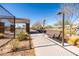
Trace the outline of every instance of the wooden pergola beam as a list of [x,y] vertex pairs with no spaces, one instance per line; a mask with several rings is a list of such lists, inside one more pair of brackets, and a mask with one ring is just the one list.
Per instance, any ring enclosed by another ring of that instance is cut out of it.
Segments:
[[[30,23],[30,20],[28,19],[19,18],[15,18],[15,23]],[[14,23],[14,20],[10,19],[7,19],[12,23]]]

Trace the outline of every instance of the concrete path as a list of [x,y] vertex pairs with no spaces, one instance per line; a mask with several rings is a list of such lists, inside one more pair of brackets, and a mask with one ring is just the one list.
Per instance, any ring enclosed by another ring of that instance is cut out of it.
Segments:
[[37,56],[76,56],[74,54],[70,52],[58,45],[53,42],[51,42],[47,36],[43,34],[31,34],[32,39],[35,50],[36,57]]

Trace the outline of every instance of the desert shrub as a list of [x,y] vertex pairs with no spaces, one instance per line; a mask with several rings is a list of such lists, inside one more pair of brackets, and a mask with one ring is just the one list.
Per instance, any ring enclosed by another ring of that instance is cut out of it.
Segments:
[[65,29],[65,31],[64,29],[65,34],[70,34],[70,31]]
[[19,42],[19,40],[17,39],[13,39],[9,44],[10,47],[12,51],[14,51],[18,48]]
[[22,31],[18,34],[17,35],[17,39],[21,41],[24,40],[28,40],[29,38],[29,37],[28,33],[26,33]]
[[65,35],[68,34],[76,35],[76,32],[75,31],[71,31],[71,32],[70,34],[70,30],[66,30],[65,28],[64,33],[65,31]]
[[76,32],[72,31],[71,33],[72,35],[76,35]]
[[69,38],[68,34],[67,36],[66,34],[64,38],[66,43],[67,41],[68,43]]
[[52,29],[54,27],[50,25],[47,26],[45,26],[45,29]]
[[78,47],[79,49],[79,38],[76,42],[76,47]]
[[79,45],[77,45],[75,46],[79,48]]
[[36,25],[38,26],[33,26],[32,29],[35,30],[39,30],[43,28],[44,27],[40,26]]
[[0,33],[0,38],[3,38],[4,36],[4,34],[2,33]]
[[79,40],[75,37],[71,37],[70,39],[69,37],[68,43],[71,45],[75,45],[77,40]]

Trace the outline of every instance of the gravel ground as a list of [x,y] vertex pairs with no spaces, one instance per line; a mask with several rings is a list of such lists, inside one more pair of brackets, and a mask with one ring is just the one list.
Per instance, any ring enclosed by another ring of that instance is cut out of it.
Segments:
[[[29,41],[21,41],[18,46],[20,47],[20,49],[14,52],[7,52],[6,54],[7,49],[8,50],[10,49],[5,48],[5,46],[1,48],[0,49],[0,55],[3,56],[35,56],[34,49],[29,49]],[[32,46],[34,45],[32,44],[31,44]],[[8,46],[8,45],[7,44],[7,46]]]
[[0,55],[3,56],[35,56],[34,51],[34,49],[29,49],[31,50],[26,50],[13,52],[8,53]]

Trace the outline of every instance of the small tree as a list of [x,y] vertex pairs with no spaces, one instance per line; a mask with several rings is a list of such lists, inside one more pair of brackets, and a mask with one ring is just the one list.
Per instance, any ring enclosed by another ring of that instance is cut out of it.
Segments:
[[[79,17],[79,4],[78,3],[74,4],[76,3],[69,3],[71,4],[67,3],[65,4],[61,4],[61,6],[60,11],[61,11],[65,13],[65,19],[69,19],[70,21],[70,25],[69,23],[70,27],[70,33],[71,33],[72,27],[72,26],[76,19],[77,20]],[[71,34],[70,34],[70,35],[71,35]]]
[[[61,25],[62,27],[63,22],[62,24],[62,20],[58,20],[57,23],[53,24],[56,26]],[[70,25],[70,20],[66,20],[64,21],[65,25]]]
[[48,26],[45,26],[45,30],[46,29],[54,28],[50,25],[46,25]]
[[42,29],[43,28],[42,23],[41,21],[38,21],[32,25],[32,29],[37,30]]

